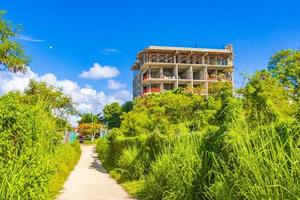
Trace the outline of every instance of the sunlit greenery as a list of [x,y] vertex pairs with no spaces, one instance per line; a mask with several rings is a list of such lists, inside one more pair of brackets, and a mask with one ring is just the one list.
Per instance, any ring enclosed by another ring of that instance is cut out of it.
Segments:
[[209,85],[210,89],[210,94],[208,98],[178,90],[136,99],[133,103],[133,109],[127,113],[121,113],[119,128],[113,128],[107,138],[98,140],[97,150],[102,161],[111,174],[115,178],[130,192],[140,199],[265,199],[297,199],[300,195],[300,162],[299,146],[300,142],[299,107],[299,52],[288,50],[279,52],[272,57],[266,70],[259,71],[249,76],[246,86],[238,89],[233,95],[231,86],[222,82]]
[[[80,155],[80,151],[78,143],[71,145],[62,143],[62,137],[64,132],[68,125],[65,119],[61,117],[60,113],[56,116],[53,111],[57,108],[64,108],[68,105],[63,102],[68,102],[59,91],[47,86],[43,83],[32,82],[24,93],[12,92],[6,95],[0,97],[0,193],[0,197],[4,199],[52,199],[59,190],[70,171],[76,163]],[[38,89],[39,94],[33,94],[29,92]],[[46,96],[49,101],[43,98]]]
[[[47,85],[46,83],[39,83],[32,80],[23,93],[19,92],[13,92],[0,96],[0,199],[10,200],[23,199],[54,199],[61,188],[68,175],[78,161],[80,153],[80,148],[78,143],[70,144],[63,144],[62,139],[65,130],[71,127],[65,118],[70,114],[76,113],[75,111],[72,100],[58,89]],[[18,29],[3,19],[4,11],[0,11],[0,70],[6,70],[12,72],[25,72],[28,60],[19,44],[16,40]]]
[[91,137],[91,141],[93,142],[96,136],[97,133],[98,135],[100,131],[102,126],[100,125],[102,124],[96,123],[80,123],[78,127],[78,129],[79,133],[83,136],[89,136]]
[[23,49],[19,43],[15,41],[18,35],[18,27],[16,27],[12,25],[8,22],[3,19],[5,12],[6,11],[0,10],[0,70],[2,69],[6,69],[13,72],[23,72],[27,70],[28,59],[23,50]]

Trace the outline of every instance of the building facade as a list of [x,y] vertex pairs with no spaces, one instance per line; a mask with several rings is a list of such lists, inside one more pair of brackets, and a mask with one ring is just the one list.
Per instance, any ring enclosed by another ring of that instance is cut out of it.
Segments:
[[201,95],[208,95],[209,85],[211,83],[220,81],[233,83],[233,71],[234,67],[233,62],[233,50],[232,45],[228,45],[223,49],[215,49],[193,48],[176,47],[156,46],[150,46],[141,51],[137,55],[137,59],[131,68],[133,71],[133,97],[143,96],[152,93],[162,92],[174,89],[180,87]]

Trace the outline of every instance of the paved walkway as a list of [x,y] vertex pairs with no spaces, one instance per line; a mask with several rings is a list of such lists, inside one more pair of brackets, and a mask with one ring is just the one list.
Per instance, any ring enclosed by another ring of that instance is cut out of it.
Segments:
[[64,185],[64,187],[57,199],[58,200],[126,200],[133,199],[123,190],[121,186],[117,184],[115,180],[111,178],[109,174],[105,170],[102,166],[98,159],[97,155],[95,151],[95,146],[81,146],[82,153],[79,161],[75,168],[71,173]]

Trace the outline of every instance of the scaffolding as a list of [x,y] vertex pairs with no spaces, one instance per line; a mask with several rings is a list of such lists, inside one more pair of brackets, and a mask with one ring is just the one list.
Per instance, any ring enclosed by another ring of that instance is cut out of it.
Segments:
[[193,48],[173,47],[151,46],[138,53],[136,61],[131,68],[134,72],[133,89],[133,96],[135,97],[144,95],[155,92],[161,92],[173,89],[178,87],[191,88],[192,93],[197,86],[197,94],[208,95],[208,86],[209,82],[229,82],[233,84],[233,50],[232,45],[228,45],[223,49],[213,49]]

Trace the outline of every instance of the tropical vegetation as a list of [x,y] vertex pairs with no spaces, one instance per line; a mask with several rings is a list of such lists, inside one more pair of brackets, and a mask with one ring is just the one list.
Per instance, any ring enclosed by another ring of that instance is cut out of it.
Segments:
[[[62,139],[65,129],[70,127],[64,118],[58,116],[62,113],[57,110],[68,110],[68,100],[58,91],[48,86],[44,83],[37,83],[32,81],[24,93],[14,92],[4,95],[0,97],[0,193],[0,197],[4,199],[53,199],[62,186],[69,173],[77,162],[80,154],[79,143],[69,144],[63,144]],[[34,92],[38,87],[38,95]]]
[[[114,126],[107,138],[99,139],[97,143],[97,151],[102,162],[111,175],[116,179],[131,193],[141,199],[231,199],[298,199],[300,195],[300,153],[299,149],[300,141],[300,129],[299,118],[300,114],[299,93],[300,67],[300,51],[284,50],[277,53],[271,58],[267,68],[248,76],[246,85],[233,92],[231,85],[223,82],[209,84],[210,92],[208,97],[196,95],[179,89],[161,94],[155,94],[134,100],[132,109],[128,112],[123,112],[119,109],[115,117],[118,121],[118,126]],[[105,110],[113,105],[108,105]]]
[[95,139],[97,134],[99,134],[99,133],[103,127],[103,126],[98,115],[95,115],[91,113],[84,113],[79,115],[81,118],[79,122],[78,120],[79,125],[78,126],[78,130],[82,137],[83,136],[90,136],[91,140],[91,142],[94,142],[94,138]]
[[[80,155],[80,148],[78,143],[70,144],[63,144],[63,138],[64,132],[71,128],[66,117],[75,112],[72,100],[58,89],[50,86],[45,83],[39,83],[32,80],[24,92],[13,92],[0,96],[0,199],[11,200],[26,199],[31,200],[54,199],[56,195],[61,188],[68,175],[78,160]],[[4,11],[0,11],[0,70],[6,70],[12,72],[26,72],[28,60],[21,46],[15,40],[18,34],[16,28],[9,23],[3,20]]]
[[26,64],[27,65],[29,61],[29,60],[27,56],[25,54],[23,49],[19,43],[15,41],[15,39],[18,35],[19,27],[14,26],[10,23],[4,20],[3,17],[6,11],[0,10],[0,69],[6,69],[13,72],[19,72],[19,71],[23,72],[27,70]]

